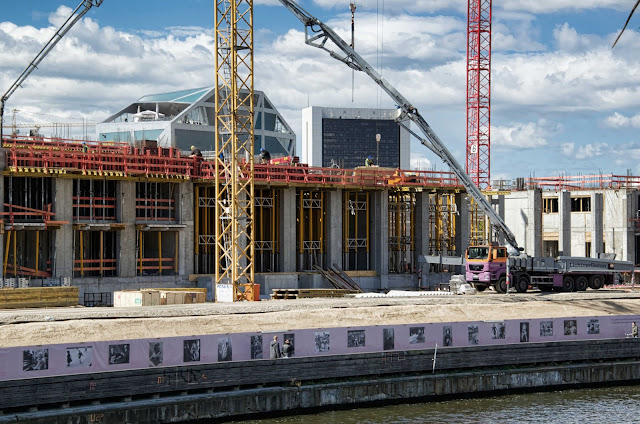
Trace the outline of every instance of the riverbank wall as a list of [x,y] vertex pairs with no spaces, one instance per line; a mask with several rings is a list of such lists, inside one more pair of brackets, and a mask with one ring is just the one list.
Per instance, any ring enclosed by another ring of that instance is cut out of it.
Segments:
[[64,422],[83,423],[174,423],[204,420],[211,422],[279,414],[301,414],[323,409],[374,405],[531,391],[558,390],[581,387],[635,384],[640,381],[640,339],[611,339],[414,350],[253,361],[243,361],[62,376],[0,382],[2,412],[0,423],[26,422],[43,424]]

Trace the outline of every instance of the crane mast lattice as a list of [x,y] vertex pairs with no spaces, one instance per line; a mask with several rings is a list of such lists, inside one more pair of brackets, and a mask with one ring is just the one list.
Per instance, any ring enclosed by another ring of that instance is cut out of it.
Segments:
[[254,267],[255,245],[253,221],[254,213],[254,181],[253,177],[254,157],[254,83],[253,66],[254,62],[253,37],[253,0],[216,0],[215,36],[216,42],[216,78],[215,103],[216,121],[215,144],[216,148],[215,191],[215,276],[216,288],[232,285],[233,289],[232,299],[227,300],[253,299]]

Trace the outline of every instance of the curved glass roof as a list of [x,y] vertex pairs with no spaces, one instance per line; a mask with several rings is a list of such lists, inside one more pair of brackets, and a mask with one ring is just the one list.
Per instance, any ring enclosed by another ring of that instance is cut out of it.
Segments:
[[202,95],[211,89],[211,87],[205,87],[203,88],[199,88],[179,91],[167,93],[153,94],[147,95],[140,98],[137,102],[169,102],[188,103],[192,103],[199,99]]

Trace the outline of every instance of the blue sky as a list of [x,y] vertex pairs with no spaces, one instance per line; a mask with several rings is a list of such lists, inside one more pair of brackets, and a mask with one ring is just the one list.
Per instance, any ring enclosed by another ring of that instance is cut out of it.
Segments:
[[[492,145],[492,178],[612,173],[640,175],[640,74],[638,29],[640,17],[633,20],[615,50],[610,47],[634,2],[630,0],[493,0]],[[145,94],[213,85],[213,0],[105,0],[101,6],[93,9],[59,45],[8,102],[4,120],[11,121],[11,108],[21,109],[17,116],[19,122],[56,122],[99,121]],[[466,0],[380,0],[356,3],[356,49],[419,109],[459,161],[464,164],[465,118]],[[256,89],[264,90],[300,138],[300,110],[308,105],[342,107],[394,107],[393,103],[365,75],[357,75],[352,103],[351,71],[320,50],[304,45],[302,24],[274,0],[257,0],[254,12],[256,41],[255,62]],[[79,1],[26,0],[4,2],[0,22],[0,89],[4,92]],[[350,32],[349,2],[332,0],[301,1],[303,6],[346,38]],[[415,140],[411,145],[413,165],[424,168],[447,168]]]

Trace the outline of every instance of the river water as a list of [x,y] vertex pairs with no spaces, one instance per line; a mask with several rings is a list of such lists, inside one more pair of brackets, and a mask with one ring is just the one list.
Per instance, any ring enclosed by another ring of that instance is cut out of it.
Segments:
[[402,424],[469,423],[572,423],[587,424],[591,423],[604,424],[640,423],[640,386],[627,386],[606,388],[573,390],[553,392],[498,396],[494,397],[384,406],[337,411],[322,412],[313,414],[244,421],[241,424],[331,424],[335,423],[356,424]]

